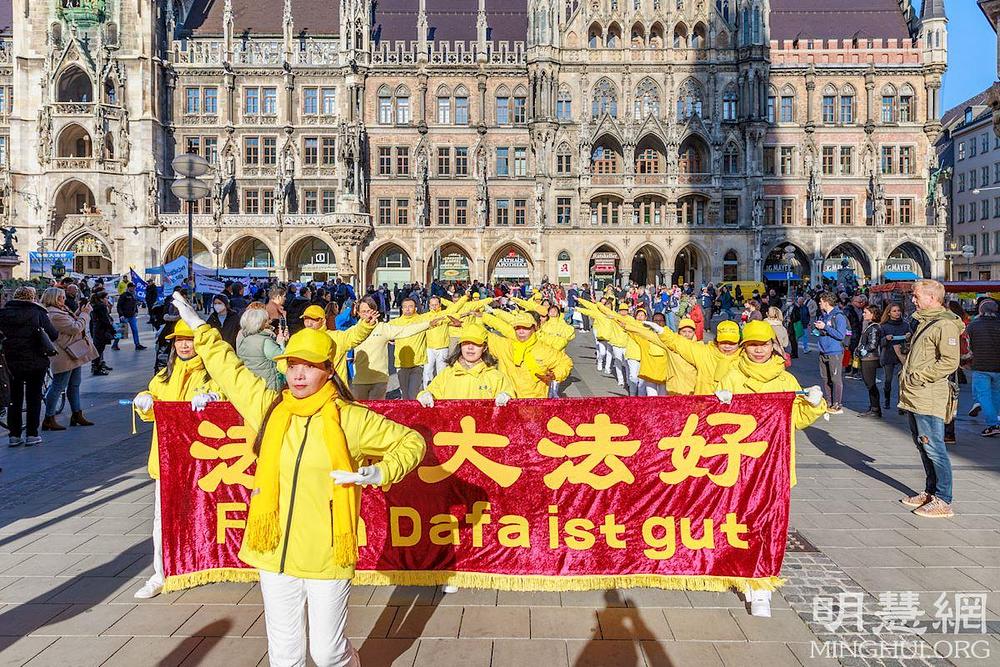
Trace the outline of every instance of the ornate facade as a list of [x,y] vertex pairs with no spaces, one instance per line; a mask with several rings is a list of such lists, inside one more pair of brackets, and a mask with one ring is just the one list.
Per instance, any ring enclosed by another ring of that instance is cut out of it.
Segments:
[[845,258],[872,281],[902,271],[939,276],[944,266],[944,212],[926,196],[927,177],[937,166],[931,146],[940,131],[938,99],[948,46],[943,4],[928,1],[917,18],[906,0],[869,0],[866,15],[819,1],[810,12],[790,0],[444,0],[221,0],[50,0],[14,0],[0,61],[14,103],[9,122],[4,202],[23,249],[80,250],[77,269],[95,274],[161,264],[184,252],[188,210],[169,193],[173,156],[196,151],[216,165],[210,198],[193,204],[197,262],[214,267],[267,269],[286,279],[337,275],[360,283],[509,278],[655,282],[807,277],[815,280]]

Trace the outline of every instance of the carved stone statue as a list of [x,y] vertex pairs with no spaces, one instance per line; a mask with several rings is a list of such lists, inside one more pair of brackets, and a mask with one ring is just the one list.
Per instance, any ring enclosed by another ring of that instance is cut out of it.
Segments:
[[544,187],[542,183],[536,183],[534,194],[534,217],[535,225],[539,227],[544,226],[545,218],[544,195]]
[[425,146],[418,151],[416,161],[416,175],[417,179],[415,197],[417,220],[418,226],[425,226],[429,225],[427,205],[428,179],[428,158]]
[[148,173],[146,200],[146,207],[147,221],[152,222],[156,221],[158,217],[159,205],[159,198],[160,188],[159,175],[155,170]]
[[213,221],[217,226],[220,219],[224,212],[223,205],[225,197],[225,182],[222,175],[220,165],[217,164],[214,172],[212,190],[212,209]]
[[816,224],[822,214],[822,201],[823,197],[819,166],[817,160],[811,160],[811,170],[809,174],[808,193],[811,209],[811,220],[812,224]]
[[130,148],[131,150],[129,131],[129,118],[127,109],[123,107],[119,128],[118,149],[122,167],[127,167],[130,157]]
[[0,247],[0,256],[7,257],[17,257],[18,255],[17,251],[14,245],[17,241],[16,228],[12,226],[10,227],[0,227],[4,239],[2,247]]
[[757,228],[762,227],[763,223],[764,209],[762,200],[758,192],[755,194],[753,207],[751,214],[751,221],[752,227]]
[[52,115],[50,106],[44,106],[39,110],[38,117],[38,131],[39,135],[38,150],[38,159],[40,164],[44,165],[48,164],[52,156],[53,149],[52,128]]

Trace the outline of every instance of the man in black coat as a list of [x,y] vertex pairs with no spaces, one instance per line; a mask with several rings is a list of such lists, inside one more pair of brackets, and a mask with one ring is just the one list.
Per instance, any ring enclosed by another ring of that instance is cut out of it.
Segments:
[[[137,351],[147,349],[139,342],[139,336],[137,316],[138,310],[138,302],[136,296],[134,283],[129,283],[124,293],[118,298],[117,305],[117,310],[120,320],[123,324],[127,323],[131,331],[134,344]],[[119,341],[116,339],[113,345],[113,349],[117,350]]]

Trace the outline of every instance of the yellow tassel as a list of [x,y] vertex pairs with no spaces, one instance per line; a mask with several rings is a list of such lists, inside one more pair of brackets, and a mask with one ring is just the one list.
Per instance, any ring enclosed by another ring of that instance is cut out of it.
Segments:
[[275,550],[279,545],[281,534],[279,524],[279,516],[277,506],[271,511],[255,511],[251,510],[244,538],[251,549],[259,553],[267,553]]
[[162,592],[167,593],[187,589],[206,584],[222,582],[255,582],[259,579],[257,570],[244,568],[217,568],[166,577]]
[[352,567],[357,563],[358,552],[356,536],[349,533],[337,533],[334,538],[334,552],[333,556],[335,564],[340,567]]
[[656,575],[541,576],[537,575],[510,575],[487,573],[434,571],[381,571],[357,570],[353,582],[357,585],[392,585],[429,586],[450,584],[465,588],[474,588],[513,591],[575,591],[620,589],[647,587],[680,590],[725,592],[731,590],[742,591],[746,588],[772,591],[783,585],[784,580],[778,577],[750,578],[709,576]]

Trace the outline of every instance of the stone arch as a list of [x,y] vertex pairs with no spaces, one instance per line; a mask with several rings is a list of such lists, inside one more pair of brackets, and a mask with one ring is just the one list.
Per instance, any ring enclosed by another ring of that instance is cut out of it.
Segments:
[[87,275],[108,275],[113,273],[113,262],[110,243],[100,234],[90,229],[84,228],[66,238],[58,247],[63,250],[72,250],[75,254],[72,267],[66,267],[70,270]]
[[[165,245],[162,257],[162,263],[166,264],[182,256],[187,257],[187,235],[183,234],[173,239]],[[193,240],[193,255],[195,263],[205,266],[211,266],[213,262],[211,254],[209,250],[209,244],[207,240],[201,237],[196,233]]]
[[338,275],[337,245],[323,235],[313,232],[307,232],[300,235],[289,243],[284,260],[287,278],[292,281],[302,281],[310,279],[303,276],[310,276],[314,280],[334,279]]
[[641,286],[659,284],[661,274],[663,270],[663,256],[659,249],[650,242],[640,246],[633,255],[631,261],[630,281]]
[[[836,269],[831,265],[831,260],[846,258],[857,276],[872,277],[872,264],[869,253],[858,243],[847,241],[838,244],[827,253],[824,265],[824,278],[836,278]],[[833,276],[826,275],[833,271]]]
[[59,75],[56,87],[56,101],[61,102],[70,102],[89,103],[94,101],[94,84],[90,76],[79,65],[71,64],[64,69]]
[[682,21],[676,24],[673,31],[673,48],[688,48],[688,30],[686,24]]
[[600,22],[593,22],[588,30],[588,48],[594,49],[603,47],[604,43],[604,32]]
[[621,143],[617,137],[607,133],[600,136],[593,144],[591,155],[591,171],[595,174],[617,174],[623,172],[624,151]]
[[55,212],[53,235],[57,232],[68,215],[78,215],[91,213],[96,211],[96,200],[92,190],[87,184],[75,178],[70,178],[59,186],[53,199],[53,204]]
[[674,256],[673,261],[673,271],[670,283],[677,285],[687,283],[698,285],[709,282],[711,276],[710,257],[707,251],[696,242],[690,241],[680,248]]
[[57,157],[64,158],[92,158],[94,154],[93,141],[89,131],[77,123],[70,123],[61,130],[57,142]]
[[735,249],[731,248],[724,253],[722,267],[722,281],[729,282],[738,281],[740,273],[739,268],[739,254]]
[[908,239],[899,243],[888,255],[885,263],[886,267],[890,267],[892,260],[897,259],[899,260],[906,259],[912,260],[914,271],[918,278],[928,278],[932,276],[932,266],[931,255],[928,251],[921,243]]
[[618,114],[618,105],[619,95],[618,86],[607,77],[603,77],[597,82],[592,90],[592,117],[597,118],[606,113],[612,117],[617,118]]
[[683,121],[693,116],[703,116],[703,108],[705,96],[704,91],[704,87],[700,81],[693,77],[689,77],[680,84],[677,90],[677,97],[676,101],[678,118]]
[[693,28],[691,38],[691,48],[699,49],[703,49],[708,47],[707,29],[704,23],[699,21]]
[[644,48],[646,45],[646,37],[645,28],[641,22],[637,21],[633,25],[630,32],[630,43],[633,48]]
[[[764,275],[765,281],[769,281],[786,286],[789,280],[787,275],[790,271],[793,275],[792,282],[810,279],[812,271],[812,262],[809,254],[799,245],[793,242],[782,240],[773,245],[765,256],[764,265]],[[790,245],[794,251],[792,265],[787,265],[784,259],[784,249]]]
[[427,262],[427,282],[434,280],[450,282],[470,282],[474,274],[475,267],[472,254],[461,242],[454,240],[449,240],[440,244],[434,251]]
[[366,285],[378,287],[383,284],[390,286],[406,284],[413,282],[412,262],[410,253],[400,243],[393,241],[387,241],[379,246],[370,254],[366,263]]
[[529,251],[523,245],[516,241],[508,241],[503,243],[491,254],[486,267],[487,273],[487,281],[492,282],[496,280],[531,280],[534,264]]
[[666,143],[656,133],[646,133],[636,142],[634,151],[635,161],[635,174],[661,174],[666,172],[668,164]]
[[665,45],[664,36],[664,27],[658,20],[652,24],[649,33],[649,46],[652,48],[661,48]]
[[608,28],[606,39],[606,48],[620,48],[622,45],[622,31],[621,27],[617,22],[613,21]]
[[240,236],[230,241],[228,245],[223,249],[222,258],[223,256],[222,267],[231,269],[254,268],[274,269],[275,265],[275,254],[269,243],[255,235],[249,234]]
[[683,139],[678,148],[678,166],[680,173],[692,174],[705,173],[711,171],[711,150],[707,141],[698,134],[692,133]]
[[600,290],[605,286],[617,284],[617,280],[621,271],[623,255],[620,250],[610,243],[601,243],[588,254],[588,276],[591,284],[596,284]]
[[647,116],[660,117],[661,113],[661,91],[659,86],[651,77],[646,77],[640,81],[635,90],[634,101],[634,118],[641,119]]

